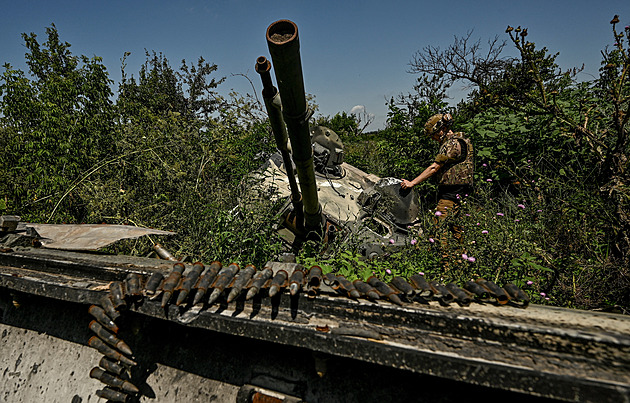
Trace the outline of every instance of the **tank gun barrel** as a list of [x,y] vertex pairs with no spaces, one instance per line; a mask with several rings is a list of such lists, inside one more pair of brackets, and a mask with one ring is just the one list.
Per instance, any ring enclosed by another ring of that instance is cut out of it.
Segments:
[[288,146],[288,135],[284,120],[282,116],[282,104],[279,92],[272,82],[270,73],[271,67],[271,63],[263,56],[259,56],[257,60],[255,68],[256,72],[260,74],[263,85],[262,94],[276,144],[282,156],[291,193],[291,199],[297,219],[297,225],[303,226],[304,216],[303,211],[302,196],[298,187]]
[[322,231],[322,213],[318,198],[313,162],[313,155],[308,122],[309,112],[306,100],[299,48],[299,40],[297,24],[289,20],[279,20],[269,26],[266,33],[266,37],[274,68],[279,91],[283,100],[283,114],[291,144],[294,164],[295,163],[303,200],[306,230],[321,235]]

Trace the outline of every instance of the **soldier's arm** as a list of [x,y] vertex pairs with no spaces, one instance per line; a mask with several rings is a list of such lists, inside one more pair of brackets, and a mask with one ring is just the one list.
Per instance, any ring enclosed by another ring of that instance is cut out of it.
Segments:
[[404,189],[410,188],[426,180],[432,176],[441,169],[444,164],[437,161],[434,162],[421,173],[421,174],[411,181],[405,180],[407,179],[402,179],[401,186]]

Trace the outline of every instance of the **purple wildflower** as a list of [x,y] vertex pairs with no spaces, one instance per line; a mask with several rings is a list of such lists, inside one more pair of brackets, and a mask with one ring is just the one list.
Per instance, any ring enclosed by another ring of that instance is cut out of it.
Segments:
[[473,257],[468,257],[468,258],[467,260],[472,263],[473,263],[477,260]]
[[528,285],[532,285],[533,283],[533,281],[527,281],[526,285],[527,284]]
[[546,295],[546,293],[542,292],[539,294],[543,297],[547,296]]
[[521,204],[519,204],[516,206],[522,209],[525,209],[525,205]]
[[504,216],[504,214],[499,212],[498,214],[497,212],[497,216]]
[[395,242],[395,240],[394,239],[390,239],[389,242],[390,244],[394,244]]
[[424,276],[424,273],[422,272],[418,272],[418,274]]
[[430,238],[428,239],[430,243],[434,243],[435,242],[433,238]]
[[411,245],[415,245],[417,242],[417,240],[415,239],[413,239],[410,241]]
[[435,214],[437,216],[441,216],[442,214],[442,212],[440,211],[436,211]]
[[492,179],[489,178],[485,180],[488,182],[492,182]]
[[462,254],[461,256],[464,260],[468,260],[468,255],[466,254]]
[[386,269],[386,273],[389,274],[391,274],[392,273],[390,269]]
[[484,234],[488,234],[489,232],[486,230],[484,230],[480,233]]

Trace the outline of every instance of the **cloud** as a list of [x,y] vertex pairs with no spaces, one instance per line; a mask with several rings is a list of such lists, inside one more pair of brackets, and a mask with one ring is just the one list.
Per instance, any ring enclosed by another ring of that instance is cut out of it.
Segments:
[[364,113],[365,113],[365,106],[363,105],[357,105],[352,108],[351,109],[349,113],[351,114],[360,115]]

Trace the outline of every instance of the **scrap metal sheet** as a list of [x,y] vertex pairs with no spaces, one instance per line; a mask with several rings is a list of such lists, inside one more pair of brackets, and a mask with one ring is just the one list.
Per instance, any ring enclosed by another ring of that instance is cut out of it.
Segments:
[[43,247],[54,249],[73,250],[96,250],[112,244],[117,241],[124,239],[134,239],[146,235],[174,235],[174,232],[132,226],[103,224],[45,224],[25,223],[25,226],[33,228],[40,236],[40,241]]

